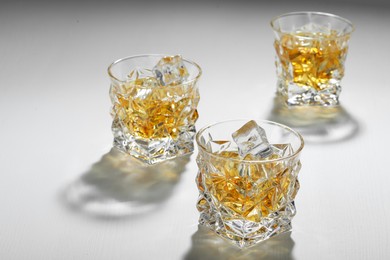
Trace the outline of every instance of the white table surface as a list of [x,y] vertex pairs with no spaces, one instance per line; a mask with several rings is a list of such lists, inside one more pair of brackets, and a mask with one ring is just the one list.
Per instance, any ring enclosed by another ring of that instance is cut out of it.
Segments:
[[[0,177],[0,259],[323,259],[390,259],[390,170],[387,164],[390,144],[389,126],[390,74],[390,8],[382,1],[359,3],[349,0],[341,4],[336,1],[320,3],[305,2],[276,4],[239,1],[230,3],[222,1],[165,4],[153,2],[138,3],[81,3],[65,1],[54,3],[3,3],[0,9]],[[198,192],[194,181],[197,170],[194,153],[187,164],[176,166],[176,179],[162,179],[151,172],[136,173],[139,178],[132,178],[133,163],[110,151],[112,142],[108,76],[105,69],[113,60],[127,56],[146,53],[178,53],[199,63],[204,70],[200,85],[201,98],[197,128],[225,119],[244,118],[262,119],[271,118],[276,81],[274,63],[273,36],[268,20],[279,14],[299,10],[315,10],[335,13],[350,19],[357,27],[351,38],[341,99],[354,133],[341,140],[329,140],[327,133],[332,132],[332,125],[320,137],[307,142],[301,157],[303,167],[300,173],[301,188],[296,199],[297,214],[293,221],[293,233],[273,238],[248,250],[238,250],[197,225],[198,213],[195,207]]]

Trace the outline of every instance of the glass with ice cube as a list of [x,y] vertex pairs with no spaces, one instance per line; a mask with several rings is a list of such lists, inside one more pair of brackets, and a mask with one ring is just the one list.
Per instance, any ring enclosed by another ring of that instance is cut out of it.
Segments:
[[218,123],[201,129],[196,136],[196,140],[199,150],[197,161],[199,170],[196,180],[199,192],[197,208],[200,213],[199,223],[208,227],[213,230],[219,235],[240,247],[248,247],[273,236],[291,230],[291,221],[296,212],[294,200],[299,188],[298,173],[301,167],[299,157],[304,145],[301,135],[287,126],[269,121],[239,120]]
[[271,23],[275,36],[274,46],[276,51],[276,64],[278,80],[277,87],[278,94],[282,95],[289,106],[300,105],[334,106],[339,104],[339,96],[341,91],[341,87],[340,83],[344,75],[344,65],[347,54],[350,36],[354,28],[351,22],[341,17],[332,14],[316,12],[296,12],[285,14],[272,19]]
[[194,62],[184,59],[179,55],[170,56],[160,55],[141,55],[121,59],[114,62],[108,67],[108,73],[111,81],[110,96],[113,105],[111,112],[113,118],[112,129],[114,137],[114,146],[148,164],[152,164],[192,152],[194,147],[193,141],[196,130],[195,123],[198,117],[197,107],[199,100],[199,95],[197,83],[201,75],[201,68]]

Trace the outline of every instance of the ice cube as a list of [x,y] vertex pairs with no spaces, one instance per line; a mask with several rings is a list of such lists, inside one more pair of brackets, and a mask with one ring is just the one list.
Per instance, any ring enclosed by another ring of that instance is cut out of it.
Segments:
[[189,75],[188,71],[186,68],[180,55],[176,55],[174,56],[166,56],[161,59],[153,69],[153,73],[154,75],[162,86],[171,85],[175,85],[183,83],[187,79]]
[[154,76],[152,70],[138,67],[137,67],[131,71],[127,76],[128,80],[126,80],[132,84],[130,85],[141,86],[139,87],[149,88],[158,86],[158,82],[156,78]]
[[129,81],[132,81],[144,78],[154,77],[152,70],[138,67],[137,67],[131,71],[130,72],[127,76]]
[[220,153],[225,151],[230,147],[231,143],[230,141],[224,140],[212,140],[207,143],[207,145],[208,149],[213,153],[219,154]]
[[251,120],[235,132],[232,135],[234,141],[236,142],[240,156],[244,158],[248,155],[251,155],[257,158],[263,158],[267,157],[272,154],[272,150],[266,136],[265,130],[258,125],[254,120]]
[[301,27],[300,27],[299,31],[302,32],[308,32],[323,35],[330,35],[331,33],[331,28],[328,26],[321,25],[314,23],[308,23]]
[[292,155],[293,154],[293,150],[291,144],[287,143],[289,144],[272,144],[271,146],[272,150],[272,154],[275,154],[280,158]]
[[140,86],[144,88],[153,88],[159,86],[157,79],[153,77],[148,77],[146,78],[141,78],[137,80],[134,82],[136,86]]

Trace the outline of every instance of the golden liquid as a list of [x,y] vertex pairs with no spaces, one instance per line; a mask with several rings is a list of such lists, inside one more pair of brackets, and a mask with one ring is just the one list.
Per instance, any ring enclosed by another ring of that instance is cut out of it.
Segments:
[[145,81],[152,79],[145,78],[133,81],[119,87],[112,87],[111,94],[114,100],[113,114],[129,131],[130,134],[136,137],[147,138],[161,138],[168,137],[177,138],[183,128],[194,124],[198,117],[196,107],[199,100],[198,90],[192,85],[179,85],[166,87],[157,85],[150,87],[142,87],[149,83]]
[[[204,172],[204,168],[200,166],[200,170],[197,181],[199,190],[203,192],[206,189],[215,200],[232,214],[231,218],[243,218],[250,221],[260,222],[261,218],[267,216],[271,213],[281,209],[289,201],[293,200],[299,188],[298,181],[292,172],[292,165],[287,165],[286,161],[263,163],[245,163],[239,160],[229,160],[229,158],[239,158],[238,152],[231,151],[218,154],[227,158],[223,158],[210,156],[208,164],[213,166],[208,167],[208,172]],[[200,199],[197,206],[200,212],[205,207],[207,203],[205,199]],[[274,154],[269,159],[276,159],[280,156]],[[202,177],[206,180],[202,183]]]
[[283,34],[280,39],[275,41],[274,45],[283,71],[287,75],[291,74],[288,70],[292,70],[292,75],[283,77],[288,80],[291,80],[299,86],[309,86],[319,90],[325,87],[331,79],[341,80],[344,73],[344,63],[346,56],[348,47],[347,46],[348,36],[341,38],[337,36],[336,32],[333,31],[329,34],[300,32],[292,34]]

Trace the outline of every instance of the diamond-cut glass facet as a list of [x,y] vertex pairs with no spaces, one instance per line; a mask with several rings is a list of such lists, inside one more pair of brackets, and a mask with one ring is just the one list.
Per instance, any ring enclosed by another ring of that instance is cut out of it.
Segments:
[[337,105],[339,94],[341,90],[340,83],[344,73],[344,63],[347,55],[349,35],[340,38],[336,30],[319,31],[309,31],[307,27],[295,32],[282,34],[276,39],[274,44],[276,51],[276,62],[278,78],[278,89],[287,99],[288,105]]
[[[197,208],[200,213],[199,223],[208,227],[221,236],[233,242],[240,247],[247,247],[276,235],[291,230],[290,223],[295,214],[294,200],[299,188],[297,176],[300,169],[299,152],[301,140],[279,125],[270,127],[268,122],[264,125],[270,132],[270,140],[262,127],[263,140],[269,140],[269,148],[272,152],[264,158],[249,154],[243,156],[235,142],[238,136],[234,135],[226,138],[229,132],[229,126],[235,130],[241,128],[228,121],[225,128],[224,123],[201,130],[198,134],[197,140],[199,145],[199,152],[197,158],[197,162],[199,170],[196,180],[199,192]],[[247,134],[244,139],[251,139],[252,135]],[[222,137],[221,140],[215,140],[212,136]],[[216,127],[215,134],[212,130],[212,127]],[[249,121],[253,124],[258,124],[254,121]],[[273,143],[276,139],[279,143]]]
[[[126,82],[119,82],[113,79],[110,91],[110,95],[113,105],[111,113],[113,120],[112,129],[114,136],[114,145],[121,150],[151,164],[180,155],[193,152],[193,140],[195,132],[195,123],[198,118],[197,106],[199,101],[199,95],[196,78],[185,82],[189,75],[186,68],[186,77],[179,81],[176,79],[175,83],[168,86],[162,85],[159,79],[154,76],[151,69],[137,67],[126,74]],[[168,57],[163,57],[157,65],[164,66]],[[180,64],[183,65],[183,61],[180,56]],[[199,73],[198,67],[196,72]]]
[[[232,152],[223,152],[219,155],[227,158],[212,156],[200,151],[197,160],[199,167],[197,182],[200,194],[197,207],[201,214],[200,223],[210,227],[222,236],[231,240],[241,247],[249,246],[259,241],[264,240],[276,234],[291,230],[290,222],[295,213],[293,201],[299,188],[297,176],[299,160],[295,158],[285,161],[270,162],[266,163],[245,162],[228,158],[239,158],[239,154]],[[220,222],[213,222],[218,217],[220,218]],[[204,199],[210,195],[210,199]]]

